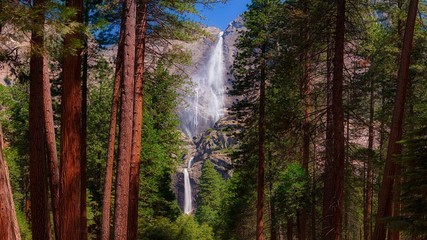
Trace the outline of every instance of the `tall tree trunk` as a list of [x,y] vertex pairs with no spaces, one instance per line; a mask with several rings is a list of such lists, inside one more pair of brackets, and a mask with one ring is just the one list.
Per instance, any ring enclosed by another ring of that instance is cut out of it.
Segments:
[[30,132],[29,146],[30,148],[30,188],[31,210],[31,221],[32,235],[33,239],[38,239],[42,240],[51,238],[49,226],[50,221],[49,217],[48,198],[48,177],[45,146],[45,137],[44,118],[43,111],[39,111],[43,108],[43,83],[47,73],[44,67],[45,56],[44,41],[44,7],[45,2],[42,0],[35,0],[33,8],[37,11],[31,36],[30,82],[29,126]]
[[10,183],[9,174],[8,168],[5,160],[3,156],[3,134],[1,124],[0,127],[0,203],[1,201],[0,210],[0,232],[1,234],[0,239],[9,240],[21,240],[21,238],[17,220],[15,207],[12,195],[12,191]]
[[368,139],[368,143],[369,155],[367,161],[366,185],[365,192],[364,216],[364,240],[371,240],[372,236],[372,217],[371,219],[372,214],[373,194],[373,164],[374,152],[373,148],[374,136],[374,108],[375,104],[374,95],[374,82],[375,81],[371,80],[370,85],[370,111],[369,116]]
[[287,222],[287,240],[293,240],[293,232],[294,224],[292,219],[290,217]]
[[145,37],[147,13],[147,4],[146,0],[139,0],[137,3],[137,14],[136,37],[135,76],[134,104],[133,115],[132,152],[131,162],[130,179],[128,221],[128,239],[132,240],[137,239],[138,211],[139,176],[140,170],[141,144],[143,113],[143,81],[145,52]]
[[125,28],[124,51],[124,55],[123,62],[124,66],[123,73],[123,84],[121,94],[120,129],[119,138],[119,149],[116,184],[115,211],[114,224],[114,239],[127,239],[128,214],[129,198],[129,184],[130,166],[132,147],[133,112],[134,98],[135,60],[135,35],[136,13],[136,5],[134,0],[126,0],[125,2],[123,14],[125,14]]
[[[257,193],[257,216],[256,239],[259,240],[264,240],[263,233],[264,223],[263,219],[264,215],[264,186],[265,178],[264,180],[265,170],[265,90],[266,86],[265,82],[266,80],[265,63],[262,63],[261,69],[260,90],[259,104],[258,135],[258,170]],[[263,58],[265,53],[265,45],[262,48]]]
[[323,218],[322,239],[338,240],[342,239],[342,216],[343,200],[344,178],[344,162],[345,158],[343,114],[343,102],[342,98],[343,90],[343,83],[344,51],[345,15],[345,0],[337,0],[337,12],[335,38],[335,48],[333,74],[333,84],[332,89],[333,97],[332,101],[333,127],[333,158],[326,170],[324,203]]
[[[310,158],[310,128],[311,102],[310,73],[309,52],[308,54],[309,45],[308,47],[309,35],[309,23],[307,19],[306,21],[303,35],[304,41],[304,47],[302,56],[303,64],[303,73],[301,94],[304,99],[304,111],[303,134],[302,161],[302,165],[308,177],[309,171],[308,166]],[[301,209],[297,212],[299,213],[298,230],[298,239],[302,240],[306,240],[306,234],[307,214],[305,209]],[[307,1],[303,0],[303,6],[305,15],[308,15],[308,8]]]
[[[332,117],[333,115],[332,108],[332,51],[333,49],[331,41],[331,37],[328,32],[327,43],[326,72],[326,117],[325,150],[325,165],[324,169],[325,183],[327,179],[327,174],[332,171],[331,168],[332,164],[331,164],[333,156],[333,122]],[[323,206],[322,213],[324,217],[328,213],[324,212],[328,209],[327,202],[323,198]],[[324,187],[324,197],[328,194],[329,190]]]
[[379,201],[374,235],[373,239],[378,240],[384,240],[386,236],[386,231],[384,218],[390,216],[390,212],[392,207],[392,195],[396,171],[400,168],[393,160],[394,156],[401,153],[401,145],[397,143],[402,139],[403,128],[404,108],[407,88],[409,80],[409,74],[410,58],[412,49],[415,24],[418,7],[418,0],[411,0],[409,5],[408,14],[403,41],[401,59],[398,74],[398,82],[393,113],[391,129],[388,146],[385,166],[383,176],[381,188],[379,195]]
[[119,103],[120,86],[122,81],[123,69],[123,65],[124,33],[125,35],[124,26],[124,18],[122,18],[119,41],[118,46],[118,50],[116,60],[114,83],[110,119],[109,136],[107,154],[106,167],[106,171],[104,184],[103,197],[102,215],[101,226],[101,240],[106,240],[110,239],[110,230],[111,198],[114,158],[115,142],[117,123],[117,114]]
[[[82,110],[81,105],[82,101],[81,84],[81,49],[79,46],[72,54],[68,53],[71,48],[75,48],[75,41],[82,41],[82,34],[78,31],[74,33],[66,35],[64,41],[64,50],[66,51],[64,59],[62,94],[61,132],[61,156],[60,179],[60,240],[79,240],[80,238],[82,224],[81,217],[81,208],[86,206],[81,205],[81,150]],[[76,14],[73,18],[74,21],[81,23],[82,19],[83,0],[67,0],[66,6],[77,10]]]
[[[44,78],[43,85],[43,104],[44,122],[46,143],[49,171],[49,183],[50,189],[52,210],[53,220],[54,227],[55,239],[59,239],[59,176],[58,159],[56,141],[54,124],[52,103],[51,94],[51,88],[49,78],[47,73]],[[44,61],[44,71],[48,73],[48,61],[46,58]]]

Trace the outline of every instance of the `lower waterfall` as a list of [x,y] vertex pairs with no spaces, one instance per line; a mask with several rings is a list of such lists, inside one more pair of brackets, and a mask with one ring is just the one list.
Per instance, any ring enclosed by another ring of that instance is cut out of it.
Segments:
[[[225,114],[224,104],[226,79],[226,74],[223,49],[223,32],[218,33],[217,41],[209,56],[208,61],[201,66],[200,70],[191,76],[192,82],[195,86],[193,96],[189,96],[186,100],[188,106],[184,111],[180,113],[181,128],[186,135],[191,139],[212,126]],[[191,165],[194,157],[189,160],[187,167],[183,169],[184,181],[184,201],[183,208],[184,214],[191,214],[193,211],[193,201],[192,188],[190,180]]]
[[184,213],[187,214],[191,214],[192,210],[192,193],[190,180],[189,175],[189,171],[191,167],[191,163],[193,159],[193,157],[188,163],[188,165],[186,169],[185,167],[183,172],[184,174],[184,189],[185,193],[184,200]]

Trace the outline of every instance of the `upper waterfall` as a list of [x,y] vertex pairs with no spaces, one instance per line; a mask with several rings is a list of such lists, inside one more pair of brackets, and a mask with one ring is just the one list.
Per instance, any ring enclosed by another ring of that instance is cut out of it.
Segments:
[[193,94],[186,99],[187,106],[181,113],[181,128],[188,137],[192,138],[204,130],[210,127],[224,115],[224,101],[225,95],[226,73],[224,58],[223,41],[223,32],[219,32],[217,43],[211,52],[207,62],[203,64],[195,74],[191,75],[191,79],[193,86]]

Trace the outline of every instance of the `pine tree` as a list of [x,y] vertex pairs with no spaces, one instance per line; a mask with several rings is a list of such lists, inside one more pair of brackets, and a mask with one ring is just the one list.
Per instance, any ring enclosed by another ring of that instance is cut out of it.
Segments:
[[226,190],[225,181],[221,177],[219,173],[214,169],[214,164],[210,160],[206,160],[204,164],[201,177],[200,178],[200,184],[199,186],[200,190],[197,196],[197,204],[198,208],[196,214],[196,220],[201,224],[206,224],[210,226],[217,231],[220,230],[220,226],[221,220],[220,215],[222,211],[223,204],[226,197]]
[[[80,239],[81,221],[81,208],[87,206],[82,206],[81,201],[81,116],[81,105],[82,101],[81,86],[81,41],[82,37],[80,31],[76,31],[66,35],[64,41],[64,50],[65,54],[63,63],[65,67],[63,69],[62,95],[61,104],[61,143],[60,190],[60,202],[59,206],[60,218],[60,232],[59,236],[61,240],[72,239],[76,240]],[[82,23],[82,18],[83,0],[70,0],[66,2],[66,6],[75,10],[75,14],[72,19],[78,23]]]
[[30,174],[31,220],[33,239],[51,239],[50,232],[50,224],[48,202],[48,177],[46,156],[45,147],[45,132],[44,123],[43,104],[43,86],[46,78],[48,78],[46,68],[47,60],[45,56],[44,37],[44,23],[45,19],[44,15],[45,1],[35,1],[34,4],[37,14],[36,22],[31,36],[32,42],[30,66],[30,94],[29,117],[29,121],[30,137],[29,141],[30,151]]
[[396,95],[389,141],[387,152],[386,164],[384,168],[383,178],[379,195],[379,200],[375,229],[373,239],[378,240],[384,240],[386,236],[386,230],[383,218],[390,216],[392,205],[391,197],[395,182],[395,176],[396,172],[399,172],[400,167],[393,160],[394,155],[401,153],[401,146],[397,143],[402,139],[403,129],[404,107],[405,103],[406,91],[409,79],[408,73],[410,64],[410,57],[412,49],[415,24],[415,21],[417,16],[418,0],[411,0],[409,6],[408,15],[402,47],[403,45],[398,74],[398,85]]
[[124,28],[123,67],[120,112],[120,126],[118,146],[119,150],[118,156],[116,184],[114,226],[114,239],[127,239],[128,221],[129,191],[129,180],[132,145],[132,135],[134,92],[135,62],[135,35],[136,13],[136,5],[135,1],[127,0],[124,5],[123,12]]

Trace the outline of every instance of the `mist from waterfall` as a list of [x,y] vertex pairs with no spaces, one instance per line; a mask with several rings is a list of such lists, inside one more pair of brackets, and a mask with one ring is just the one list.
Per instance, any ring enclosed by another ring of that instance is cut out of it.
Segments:
[[[188,107],[181,112],[181,128],[187,136],[191,139],[201,132],[214,125],[224,114],[225,82],[226,78],[223,48],[223,31],[218,36],[218,40],[207,62],[203,65],[197,73],[191,76],[192,82],[194,86],[194,94],[187,98]],[[191,214],[193,210],[192,203],[192,189],[190,179],[191,165],[194,157],[189,160],[187,167],[183,169],[184,181],[184,214]]]
[[225,88],[226,78],[224,62],[223,43],[223,31],[218,35],[218,40],[207,62],[201,66],[200,70],[190,77],[194,86],[194,91],[192,95],[186,99],[187,106],[181,113],[181,128],[187,136],[191,139],[201,132],[214,125],[224,114],[224,108]]

